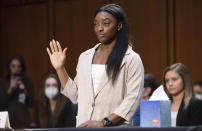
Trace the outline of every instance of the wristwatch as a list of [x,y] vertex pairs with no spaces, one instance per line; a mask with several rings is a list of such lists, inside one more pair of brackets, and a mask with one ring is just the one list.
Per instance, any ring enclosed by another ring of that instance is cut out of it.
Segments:
[[112,122],[109,118],[110,117],[105,117],[103,120],[104,127],[105,126],[109,126],[113,123]]

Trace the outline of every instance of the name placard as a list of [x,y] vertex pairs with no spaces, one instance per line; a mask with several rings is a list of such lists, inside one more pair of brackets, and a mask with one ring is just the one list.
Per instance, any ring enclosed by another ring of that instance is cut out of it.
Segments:
[[7,128],[11,128],[10,125],[8,112],[6,111],[2,111],[4,112],[0,112],[0,128],[7,129]]

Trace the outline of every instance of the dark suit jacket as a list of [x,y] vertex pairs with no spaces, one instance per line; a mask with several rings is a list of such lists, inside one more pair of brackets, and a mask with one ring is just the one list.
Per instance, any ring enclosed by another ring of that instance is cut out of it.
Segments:
[[[65,103],[62,99],[61,101],[59,100],[57,104],[56,102],[56,107],[59,110],[55,109],[54,113],[51,112],[50,106],[49,103],[47,107],[46,107],[39,103],[37,107],[36,105],[36,119],[37,127],[40,128],[57,128],[72,127],[76,127],[76,121],[77,109],[77,105],[73,104],[70,100],[65,101]],[[61,99],[64,97],[62,96],[63,97],[59,97],[56,99]],[[55,114],[58,113],[59,113],[59,115]]]
[[178,112],[176,125],[179,126],[191,126],[202,125],[202,101],[195,99],[191,99],[189,104],[186,110],[184,110],[184,101],[182,101],[181,105]]
[[76,114],[77,116],[78,105],[76,104],[74,104],[70,101],[66,102],[65,101],[64,107],[60,114],[57,124],[57,127],[63,128],[66,127],[76,127]]
[[25,104],[21,104],[18,100],[20,91],[12,91],[14,92],[10,95],[8,94],[8,90],[10,83],[10,79],[7,79],[7,78],[0,81],[0,110],[3,111],[8,111],[10,123],[12,128],[28,128],[31,121],[29,113],[28,108],[32,106],[34,102],[34,90],[32,82],[27,76],[23,75],[22,78],[22,80],[24,84],[28,94],[25,97]]

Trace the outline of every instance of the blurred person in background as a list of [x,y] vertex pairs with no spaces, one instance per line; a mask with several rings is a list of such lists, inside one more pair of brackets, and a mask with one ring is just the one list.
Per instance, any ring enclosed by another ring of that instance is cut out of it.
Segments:
[[11,127],[16,128],[28,128],[31,122],[30,115],[28,109],[28,108],[33,106],[34,100],[33,82],[30,80],[26,73],[26,68],[25,63],[23,57],[19,55],[14,55],[16,56],[11,57],[7,65],[7,74],[6,78],[2,80],[1,89],[3,95],[0,95],[1,102],[1,106],[3,106],[4,110],[7,110],[9,114],[9,118],[11,126]]
[[156,82],[155,77],[151,74],[145,74],[144,77],[144,90],[143,94],[142,99],[147,100],[149,100],[150,96],[152,95],[154,91],[158,86]]
[[194,98],[193,92],[192,89],[192,81],[189,73],[187,69],[184,64],[180,63],[176,63],[166,68],[163,75],[163,83],[164,89],[167,94],[171,100],[171,125],[174,126],[191,126],[202,125],[202,102],[199,100]]
[[202,100],[202,81],[199,81],[195,83],[193,87],[193,91],[196,98],[200,100]]
[[58,78],[55,74],[51,74],[47,76],[44,82],[42,90],[41,89],[38,105],[36,109],[36,115],[37,113],[36,120],[37,127],[42,128],[47,128],[66,127],[74,127],[76,126],[76,122],[77,106],[72,104],[72,102],[59,93],[60,87],[61,86],[60,82]]
[[[158,86],[156,82],[155,77],[151,74],[145,74],[144,77],[144,89],[142,97],[143,100],[149,100],[150,97],[154,91],[157,87]],[[138,108],[134,116],[133,117],[133,125],[135,126],[139,126],[140,124],[140,108]]]

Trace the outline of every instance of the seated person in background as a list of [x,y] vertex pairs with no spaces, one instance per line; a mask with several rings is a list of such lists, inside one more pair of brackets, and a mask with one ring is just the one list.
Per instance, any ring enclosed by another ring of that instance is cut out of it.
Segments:
[[149,100],[150,96],[154,93],[153,92],[157,87],[158,86],[156,82],[155,77],[151,74],[145,74],[144,77],[144,89],[145,87],[143,94],[142,99],[147,100]]
[[171,100],[171,122],[172,126],[189,126],[202,125],[202,103],[201,101],[194,98],[193,95],[192,86],[192,82],[189,74],[188,71],[185,66],[181,63],[177,63],[170,66],[164,71],[163,77],[163,81],[164,89],[167,94]]
[[[151,74],[145,74],[144,77],[144,90],[142,98],[144,100],[149,100],[149,99],[153,92],[157,87],[158,86],[156,82],[155,77]],[[139,126],[140,124],[140,108],[138,108],[133,118],[133,125],[135,126]]]
[[77,109],[76,105],[73,105],[71,101],[67,99],[62,95],[59,93],[60,87],[60,83],[56,75],[52,74],[51,74],[45,79],[44,86],[41,92],[40,97],[36,111],[36,121],[37,127],[43,128],[47,128],[66,127],[75,127],[76,125],[76,119]]
[[11,127],[16,128],[27,128],[31,122],[30,117],[30,115],[27,108],[32,106],[34,102],[33,86],[32,82],[28,77],[26,74],[26,69],[23,57],[18,55],[16,55],[11,58],[8,63],[7,67],[8,73],[6,78],[2,80],[1,89],[1,94],[5,94],[0,96],[2,106],[5,106],[4,110],[7,110],[9,114],[9,118],[11,126]]
[[202,100],[202,81],[199,81],[195,83],[193,87],[194,94],[197,99]]

